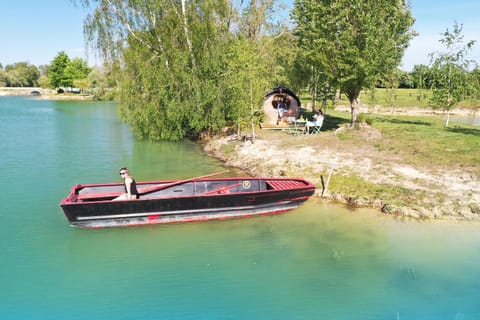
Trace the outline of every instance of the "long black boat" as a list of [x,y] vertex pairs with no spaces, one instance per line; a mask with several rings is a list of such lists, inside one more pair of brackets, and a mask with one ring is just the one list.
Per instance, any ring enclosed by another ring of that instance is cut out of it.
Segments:
[[170,180],[143,182],[137,182],[140,199],[113,201],[114,198],[123,193],[124,187],[122,183],[91,184],[78,184],[73,186],[69,195],[62,200],[60,204],[69,223],[73,226],[87,228],[94,228],[171,223],[233,218],[282,213],[296,208],[314,194],[315,186],[303,178],[213,178],[208,176],[184,180]]

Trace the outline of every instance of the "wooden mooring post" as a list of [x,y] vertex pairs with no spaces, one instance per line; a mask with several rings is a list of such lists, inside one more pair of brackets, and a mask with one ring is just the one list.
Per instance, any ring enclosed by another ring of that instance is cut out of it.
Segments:
[[333,166],[331,166],[328,171],[328,175],[326,183],[324,180],[323,175],[321,176],[322,188],[323,188],[322,190],[321,197],[323,197],[327,194],[328,190],[328,187],[330,182],[331,176],[333,172]]

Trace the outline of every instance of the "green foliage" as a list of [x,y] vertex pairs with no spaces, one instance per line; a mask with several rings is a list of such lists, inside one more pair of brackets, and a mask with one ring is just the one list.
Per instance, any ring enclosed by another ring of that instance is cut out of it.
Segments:
[[93,95],[93,98],[97,100],[114,100],[117,86],[114,73],[112,69],[115,69],[110,65],[106,64],[101,67],[96,67],[92,69],[88,76],[88,87]]
[[360,113],[358,116],[357,122],[361,123],[365,123],[369,125],[372,125],[374,121],[374,118],[372,117],[367,116],[365,113]]
[[42,88],[48,88],[49,82],[48,77],[43,75],[38,79],[38,85]]
[[52,88],[55,88],[68,86],[70,80],[65,77],[65,70],[70,62],[70,59],[64,51],[60,51],[54,58],[51,63],[49,70],[49,83]]
[[413,86],[414,88],[423,89],[430,88],[431,86],[431,80],[432,76],[429,67],[425,65],[415,65],[411,74],[411,75],[413,79]]
[[4,71],[0,70],[0,86],[13,87],[33,87],[38,86],[38,80],[40,77],[40,73],[37,67],[26,62],[19,62],[5,66]]
[[295,60],[297,55],[296,52],[297,50],[294,35],[286,28],[281,30],[278,34],[270,36],[268,35],[263,38],[262,51],[263,62],[267,64],[269,74],[268,77],[271,81],[274,87],[279,86],[285,86],[297,92],[304,87],[300,79],[295,79],[291,76],[296,74],[292,71],[296,69]]
[[[231,10],[229,1],[200,0],[195,2],[147,1],[130,1],[126,7],[122,0],[91,3],[95,7],[86,22],[87,35],[101,51],[108,62],[122,66],[118,72],[123,110],[122,115],[131,126],[136,138],[154,140],[179,140],[187,136],[195,137],[205,133],[220,131],[226,125],[236,125],[240,130],[256,122],[257,107],[267,88],[266,80],[273,64],[267,60],[270,42],[261,36],[265,26],[265,21],[271,2],[249,3],[241,17]],[[230,27],[231,23],[238,27],[233,33]],[[84,5],[89,5],[91,1],[82,1]],[[115,39],[126,39],[119,42]]]
[[[453,107],[466,98],[468,83],[468,69],[470,62],[466,59],[466,55],[475,42],[470,40],[467,44],[464,44],[462,32],[462,26],[455,23],[451,31],[447,29],[443,34],[444,37],[439,41],[445,45],[445,52],[436,52],[431,54],[432,62],[432,67],[431,71],[433,75],[431,106],[448,112]],[[445,124],[448,127],[448,115]]]
[[66,87],[74,87],[74,80],[86,80],[88,76],[92,69],[88,66],[87,62],[80,58],[76,58],[71,60],[65,52],[61,51],[54,57],[48,70],[49,85],[53,88]]
[[321,0],[295,0],[292,17],[296,24],[296,34],[298,38],[298,45],[307,62],[312,66],[311,72],[328,79],[328,83],[333,87],[338,87],[347,95],[352,106],[352,125],[356,120],[358,112],[358,98],[361,90],[366,87],[372,87],[380,76],[388,73],[399,65],[404,51],[414,34],[410,29],[414,22],[410,9],[403,1],[392,0],[386,1],[373,1],[365,0],[357,1],[343,0],[339,1]]
[[[155,3],[136,3],[134,8],[136,13],[143,17],[153,12],[164,15],[162,23],[154,26],[148,30],[129,35],[127,45],[123,50],[122,60],[126,64],[120,75],[122,105],[124,118],[130,123],[134,135],[140,139],[159,140],[179,140],[188,135],[198,134],[204,130],[217,129],[225,122],[219,116],[222,105],[219,101],[219,66],[223,63],[217,49],[222,47],[223,36],[218,34],[213,25],[214,19],[201,18],[198,11],[188,10],[189,16],[184,17],[191,22],[186,30],[179,21],[183,21],[182,9],[169,4],[159,9]],[[210,17],[216,13],[212,3],[203,2],[201,14]],[[112,12],[108,10],[100,13],[108,15]],[[151,49],[157,44],[157,49]],[[119,48],[109,48],[114,51]],[[163,46],[169,50],[162,50]]]
[[473,71],[469,73],[468,78],[467,85],[468,83],[467,90],[467,95],[468,97],[471,102],[471,107],[476,110],[480,109],[480,70],[477,66],[476,68],[472,70]]
[[2,69],[1,67],[0,70],[0,87],[5,87],[7,83],[5,73]]
[[64,71],[65,82],[69,81],[68,82],[68,86],[73,87],[71,86],[79,87],[75,85],[75,81],[80,82],[78,81],[87,82],[89,81],[87,80],[89,73],[93,70],[88,65],[86,61],[80,58],[75,58],[69,62]]
[[260,49],[261,44],[250,41],[244,37],[240,37],[236,39],[233,39],[227,50],[227,56],[225,68],[226,72],[223,81],[226,86],[222,89],[226,94],[225,98],[228,108],[227,120],[232,121],[241,129],[246,128],[251,125],[252,117],[256,114],[257,108],[261,103],[264,93],[268,87],[268,66],[263,62],[263,58],[257,54]]

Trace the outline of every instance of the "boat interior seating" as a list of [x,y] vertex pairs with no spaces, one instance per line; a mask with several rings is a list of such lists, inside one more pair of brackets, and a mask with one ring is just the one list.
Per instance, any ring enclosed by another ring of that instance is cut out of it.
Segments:
[[[149,199],[175,197],[202,196],[251,192],[255,192],[267,190],[281,190],[305,186],[302,181],[280,180],[247,179],[231,180],[222,180],[198,181],[194,181],[181,184],[156,190],[148,191],[153,187],[158,187],[160,184],[139,184],[140,199]],[[76,195],[76,201],[80,202],[101,201],[108,201],[114,199],[122,190],[123,186],[119,185],[111,186],[102,186],[81,188]]]

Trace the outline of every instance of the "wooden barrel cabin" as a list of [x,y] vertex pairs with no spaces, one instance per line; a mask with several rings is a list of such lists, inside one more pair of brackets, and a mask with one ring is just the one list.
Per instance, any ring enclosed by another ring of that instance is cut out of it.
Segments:
[[263,106],[264,116],[263,126],[283,126],[285,125],[294,118],[297,119],[300,114],[300,109],[301,103],[299,98],[288,88],[280,86],[275,88],[274,88],[266,94]]

